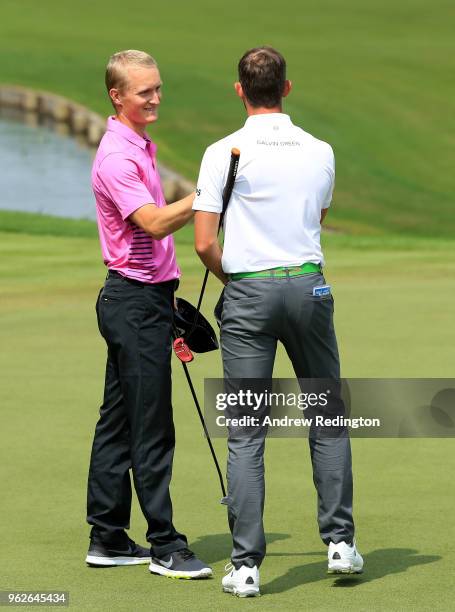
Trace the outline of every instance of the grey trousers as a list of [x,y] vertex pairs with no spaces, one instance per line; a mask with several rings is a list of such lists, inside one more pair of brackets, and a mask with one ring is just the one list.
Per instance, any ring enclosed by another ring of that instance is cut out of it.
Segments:
[[[229,282],[225,289],[221,322],[221,344],[225,379],[271,378],[278,340],[282,342],[290,359],[297,378],[323,378],[338,379],[340,375],[338,350],[333,322],[333,296],[313,297],[313,287],[325,284],[324,275],[317,273],[294,277],[258,279],[244,279]],[[242,565],[259,567],[265,555],[266,547],[263,523],[264,497],[264,460],[265,434],[237,435],[234,429],[230,429],[228,440],[228,520],[233,539],[232,563],[237,569]],[[350,441],[346,430],[342,436],[332,438],[322,437],[310,431],[309,443],[313,472],[313,479],[318,495],[318,520],[320,535],[326,545],[330,542],[353,541],[354,525],[352,515],[352,475]]]

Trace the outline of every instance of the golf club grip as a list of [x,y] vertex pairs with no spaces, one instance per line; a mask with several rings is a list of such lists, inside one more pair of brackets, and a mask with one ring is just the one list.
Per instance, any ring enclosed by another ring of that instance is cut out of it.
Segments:
[[235,181],[238,168],[240,153],[239,149],[235,148],[232,148],[229,169],[228,174],[225,186],[223,190],[222,199],[223,208],[222,211],[223,216],[225,212],[230,199]]

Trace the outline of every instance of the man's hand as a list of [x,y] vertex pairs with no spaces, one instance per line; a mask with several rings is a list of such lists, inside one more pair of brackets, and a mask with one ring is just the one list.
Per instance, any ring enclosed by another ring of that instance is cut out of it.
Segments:
[[184,226],[193,216],[192,206],[195,194],[194,192],[183,199],[161,208],[157,207],[155,204],[146,204],[132,213],[129,218],[133,223],[142,229],[156,240],[160,240]]
[[228,277],[224,272],[221,265],[222,251],[217,238],[220,214],[202,211],[196,211],[194,224],[195,230],[195,249],[204,265],[225,285],[228,283]]

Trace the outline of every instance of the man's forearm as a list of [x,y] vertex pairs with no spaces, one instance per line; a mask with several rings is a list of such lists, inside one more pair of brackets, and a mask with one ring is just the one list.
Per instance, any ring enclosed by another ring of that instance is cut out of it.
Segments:
[[227,276],[223,271],[221,263],[222,255],[222,250],[218,241],[218,231],[220,216],[221,214],[197,210],[195,216],[195,221],[194,225],[195,233],[195,248],[201,260],[204,264],[223,284],[227,284],[228,280]]
[[183,199],[168,205],[161,208],[153,204],[146,204],[138,209],[130,215],[130,220],[155,239],[160,240],[184,226],[193,216],[192,205],[194,198],[194,192]]
[[164,237],[176,231],[185,225],[194,215],[192,208],[194,197],[194,193],[193,193],[178,201],[161,208],[157,209],[157,213],[153,225],[153,229],[155,234],[161,237]]
[[196,249],[201,260],[204,264],[223,284],[227,284],[228,280],[228,276],[224,272],[221,265],[222,253],[222,249],[217,241],[202,249]]

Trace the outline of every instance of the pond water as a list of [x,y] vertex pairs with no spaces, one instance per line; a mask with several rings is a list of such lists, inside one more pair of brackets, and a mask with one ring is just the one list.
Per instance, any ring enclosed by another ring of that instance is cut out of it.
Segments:
[[96,219],[95,202],[91,186],[91,169],[93,153],[71,137],[58,134],[43,126],[31,126],[5,118],[0,116],[0,209],[40,213],[64,217]]

